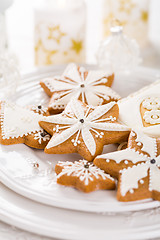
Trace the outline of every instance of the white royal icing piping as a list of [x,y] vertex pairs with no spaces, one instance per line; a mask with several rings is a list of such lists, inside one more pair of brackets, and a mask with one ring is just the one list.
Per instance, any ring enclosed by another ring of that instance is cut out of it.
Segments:
[[149,166],[143,163],[136,165],[132,167],[128,167],[127,169],[122,170],[120,186],[121,195],[124,196],[125,196],[128,191],[132,190],[131,194],[132,193],[134,192],[134,189],[138,189],[138,181],[143,178],[146,177],[147,177],[147,172],[149,168]]
[[[101,159],[112,160],[116,162],[118,164],[122,161],[126,160],[133,161],[131,162],[135,163],[143,161],[147,161],[148,159],[149,158],[145,155],[141,153],[141,154],[137,151],[136,151],[133,149],[127,148],[127,149],[119,151],[109,153],[100,155],[95,158]],[[106,162],[108,162],[107,160]]]
[[[138,188],[138,182],[139,180],[141,184],[143,184],[142,179],[148,175],[148,169],[149,171],[149,191],[155,190],[160,191],[160,185],[158,181],[159,178],[160,180],[160,169],[158,168],[160,165],[160,156],[157,156],[157,143],[155,138],[152,138],[147,136],[142,133],[135,131],[137,136],[136,138],[136,142],[142,141],[141,142],[143,147],[142,148],[143,151],[147,152],[150,156],[148,158],[145,154],[144,157],[146,157],[146,161],[143,163],[137,165],[130,168],[124,169],[121,172],[121,185],[120,187],[122,196],[125,196],[128,191],[131,190]],[[140,155],[141,155],[139,152],[139,162],[141,162]],[[155,161],[155,163],[151,163],[151,161]],[[135,175],[133,177],[132,173],[133,174]]]
[[142,104],[143,107],[148,110],[160,110],[160,97],[149,97],[145,99]]
[[160,110],[152,110],[150,111],[146,111],[143,117],[143,119],[144,119],[146,123],[153,124],[160,124]]
[[21,137],[29,135],[27,134],[35,133],[42,130],[42,129],[39,125],[39,121],[41,121],[44,119],[43,115],[41,115],[37,113],[32,112],[32,111],[22,107],[16,105],[12,103],[6,102],[1,102],[1,121],[2,137],[3,139],[16,138]]
[[[149,137],[144,134],[142,133],[144,132],[140,132],[136,130],[133,131],[136,133],[136,143],[141,143],[142,145],[142,146],[141,150],[145,152],[150,153],[148,154],[154,158],[155,156],[156,158],[157,152],[157,146],[156,139],[154,138]],[[131,133],[132,135],[132,132]]]
[[[108,80],[107,78],[113,73],[111,73],[99,70],[95,71],[89,71],[87,76],[85,80],[84,79],[84,74],[85,70],[81,67],[78,72],[78,67],[74,64],[69,64],[61,77],[48,78],[41,80],[52,93],[58,91],[54,100],[53,104],[51,103],[50,102],[50,107],[57,109],[57,108],[61,108],[62,106],[66,106],[70,99],[75,97],[77,100],[81,94],[82,98],[82,102],[88,101],[86,102],[88,103],[86,104],[95,106],[100,105],[102,104],[104,100],[105,100],[109,101],[110,99],[119,100],[120,96],[114,91],[110,88],[104,85]],[[65,91],[61,93],[60,92],[60,91]]]
[[[37,113],[43,114],[42,115],[46,113],[48,109],[41,105],[34,105],[31,107],[31,110],[35,111]],[[40,106],[40,108],[38,107]]]
[[[62,171],[62,172],[57,175],[57,178],[59,178],[65,175],[70,176],[74,176],[78,177],[80,181],[84,182],[85,185],[89,185],[90,182],[93,181],[93,177],[95,177],[97,179],[101,178],[104,180],[110,179],[110,180],[114,181],[114,179],[108,174],[107,174],[102,170],[97,167],[91,163],[89,163],[85,160],[81,160],[79,161],[75,161],[74,163],[70,162],[58,162],[58,166],[59,165],[63,167],[64,167]],[[89,167],[87,168],[83,167],[87,164]]]
[[[59,116],[54,116],[46,117],[44,121],[46,122],[50,122],[58,125],[52,130],[56,132],[63,131],[59,134],[53,136],[48,144],[46,148],[48,149],[56,146],[64,142],[74,135],[76,133],[76,137],[75,139],[71,139],[71,141],[74,145],[75,146],[80,143],[79,138],[80,132],[82,135],[82,137],[85,144],[92,156],[93,155],[94,155],[96,150],[95,141],[92,135],[92,131],[96,133],[96,137],[102,138],[104,134],[103,130],[104,131],[129,131],[129,128],[120,124],[107,122],[107,121],[111,121],[116,120],[111,116],[106,119],[98,119],[105,114],[113,107],[115,103],[110,103],[106,105],[100,106],[96,108],[90,113],[89,114],[90,107],[88,107],[88,109],[86,113],[85,114],[84,109],[80,101],[76,100],[72,100],[68,105],[67,107],[67,111],[66,110],[61,114],[57,115]],[[102,130],[101,134],[95,129]],[[69,112],[69,116],[67,112],[68,110]],[[59,126],[62,125],[64,126]]]
[[43,130],[38,132],[34,135],[34,139],[37,140],[38,140],[39,144],[42,144],[43,140],[45,143],[45,141],[50,140],[50,135],[46,133],[45,133],[44,137],[42,134],[45,132]]
[[[122,196],[125,196],[128,191],[133,194],[135,189],[139,188],[138,187],[138,183],[140,180],[140,184],[144,184],[143,178],[148,176],[148,169],[149,171],[149,189],[150,191],[155,190],[160,192],[160,181],[157,180],[160,179],[160,169],[157,167],[160,167],[160,154],[158,157],[157,154],[157,143],[155,138],[148,137],[148,136],[143,134],[143,133],[136,131],[132,131],[130,136],[136,136],[135,142],[139,145],[138,143],[141,143],[141,150],[149,154],[150,156],[146,154],[141,153],[133,148],[128,148],[124,150],[114,152],[97,156],[96,159],[106,159],[106,163],[109,163],[111,159],[112,160],[116,162],[118,165],[123,160],[125,164],[128,164],[128,160],[134,163],[134,164],[138,163],[138,165],[134,165],[133,167],[129,167],[120,171],[121,175],[120,190]],[[126,162],[127,159],[127,163]]]

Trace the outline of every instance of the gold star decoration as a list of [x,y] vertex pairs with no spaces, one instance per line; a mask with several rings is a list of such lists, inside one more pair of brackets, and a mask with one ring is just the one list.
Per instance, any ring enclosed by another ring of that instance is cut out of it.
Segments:
[[126,12],[127,14],[131,14],[132,9],[137,5],[135,4],[134,4],[132,0],[120,0],[119,3],[120,4],[119,9],[120,12]]
[[145,22],[149,21],[148,20],[148,12],[146,11],[142,11],[141,14],[141,20]]
[[59,43],[60,45],[60,41],[62,37],[66,35],[66,33],[64,33],[60,30],[60,26],[58,25],[52,27],[48,27],[49,32],[48,39],[51,39],[56,41],[58,45]]
[[79,54],[83,47],[83,41],[81,40],[82,41],[77,41],[73,39],[71,39],[72,43],[71,49],[77,53],[78,54]]
[[45,54],[46,56],[46,60],[45,64],[48,65],[52,64],[51,56],[52,57],[56,52],[57,54],[57,50],[51,50],[53,51],[46,50],[43,44],[41,39],[40,38],[35,47],[35,64],[38,65],[39,59],[38,53],[41,49]]

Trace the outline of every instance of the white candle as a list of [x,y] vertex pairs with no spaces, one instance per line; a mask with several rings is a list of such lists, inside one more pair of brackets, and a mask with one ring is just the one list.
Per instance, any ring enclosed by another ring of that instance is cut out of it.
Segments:
[[74,0],[48,0],[42,6],[35,9],[35,63],[38,65],[43,65],[54,64],[67,63],[72,61],[77,62],[85,62],[85,31],[86,15],[86,11],[85,6],[83,0],[76,1]]

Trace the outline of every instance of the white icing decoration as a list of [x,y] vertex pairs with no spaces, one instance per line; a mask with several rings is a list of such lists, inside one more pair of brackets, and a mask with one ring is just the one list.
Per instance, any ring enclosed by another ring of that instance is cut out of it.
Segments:
[[160,90],[160,80],[159,80],[153,84],[146,86],[148,87],[143,88],[139,91],[135,93],[130,95],[126,98],[123,99],[118,102],[119,108],[119,121],[124,124],[134,129],[138,129],[142,131],[146,134],[152,137],[159,137],[160,135],[160,124],[155,125],[150,127],[144,127],[143,124],[141,115],[140,111],[140,107],[144,100],[149,97],[151,98],[154,97],[154,98],[157,97],[159,98]]
[[[92,180],[93,182],[94,177],[97,179],[101,178],[104,180],[110,179],[110,180],[114,181],[114,180],[110,175],[105,173],[105,172],[94,165],[92,164],[94,163],[89,163],[85,160],[81,160],[79,161],[75,161],[74,163],[70,162],[58,162],[58,165],[62,166],[63,168],[62,172],[57,175],[57,178],[61,178],[60,177],[65,175],[70,176],[74,176],[78,177],[80,181],[84,182],[85,185],[88,185]],[[84,166],[87,165],[87,168]]]
[[96,158],[105,159],[109,159],[115,161],[118,165],[122,160],[123,162],[126,158],[128,161],[132,161],[134,163],[141,162],[139,161],[144,161],[148,160],[148,157],[146,155],[140,154],[139,154],[138,150],[137,152],[133,149],[127,148],[127,149],[119,151],[109,153],[97,156]]
[[2,135],[3,139],[16,138],[26,136],[29,134],[34,133],[41,131],[42,131],[42,129],[39,125],[39,121],[41,121],[46,117],[44,117],[41,115],[23,107],[18,106],[12,103],[6,102],[1,102],[1,123]]
[[[144,151],[150,155],[144,154],[139,152],[134,149],[130,148],[123,150],[98,156],[97,158],[108,159],[115,161],[118,164],[122,161],[126,159],[133,162],[135,164],[139,161],[138,165],[134,165],[133,167],[129,167],[120,171],[121,174],[120,189],[122,196],[125,196],[128,191],[132,191],[132,189],[137,189],[138,187],[138,183],[139,181],[142,185],[144,182],[143,178],[147,177],[148,175],[148,169],[149,171],[149,189],[150,191],[155,190],[159,192],[160,192],[160,155],[158,157],[157,154],[157,143],[155,138],[152,138],[147,136],[142,133],[135,131],[136,138],[135,142],[141,142],[143,147],[142,146],[142,151]],[[135,134],[131,133],[132,137]]]
[[43,114],[42,115],[46,113],[48,109],[41,105],[35,105],[31,107],[31,110],[35,111],[37,113]]
[[99,119],[109,111],[110,111],[115,104],[115,102],[110,103],[96,108],[90,113],[89,112],[91,108],[89,106],[86,112],[84,112],[84,109],[80,101],[76,100],[72,100],[68,105],[66,109],[62,114],[46,117],[44,121],[52,123],[57,124],[53,130],[57,132],[61,131],[60,134],[54,134],[46,148],[48,149],[56,146],[66,141],[76,133],[76,138],[71,140],[75,147],[79,142],[79,137],[81,133],[83,140],[85,144],[92,156],[96,153],[96,146],[95,141],[92,135],[94,131],[96,133],[96,137],[102,138],[105,132],[99,132],[96,130],[109,131],[129,131],[128,127],[121,125],[117,123],[107,122],[108,120],[112,121],[111,119],[111,115],[109,119],[103,118]]
[[[150,190],[154,190],[160,192],[160,169],[157,167],[153,168],[151,168],[150,171]],[[160,163],[160,158],[158,162]]]
[[130,167],[126,169],[122,170],[121,176],[121,180],[120,189],[122,196],[125,196],[127,192],[131,190],[132,189],[137,189],[138,187],[138,181],[141,179],[145,177],[147,177],[147,172],[149,167],[148,165],[143,163],[136,166],[136,165],[131,168]]
[[86,103],[89,105],[97,106],[102,104],[104,100],[105,100],[109,101],[110,99],[115,100],[119,100],[120,96],[114,91],[110,88],[104,85],[108,80],[109,79],[107,79],[110,75],[111,74],[103,71],[89,71],[87,76],[84,80],[84,75],[85,69],[81,67],[79,70],[75,64],[69,64],[64,72],[62,76],[53,78],[47,78],[42,81],[46,86],[52,93],[57,92],[56,95],[53,95],[53,104],[51,101],[50,107],[54,108],[55,109],[60,108],[64,108],[66,105],[70,100],[72,98],[78,99],[81,94],[82,98],[82,102],[88,101]]
[[[43,131],[41,131],[37,132],[34,136],[34,139],[37,140],[38,140],[39,144],[41,144],[43,140],[44,141],[50,140],[50,135]],[[43,135],[44,133],[44,137]]]
[[145,109],[150,110],[160,110],[160,97],[148,97],[150,98],[146,98],[143,102],[142,105]]
[[139,146],[141,146],[141,143],[139,142],[136,144]]
[[134,190],[132,189],[131,188],[129,192],[132,194],[134,193]]
[[133,167],[129,167],[120,171],[121,174],[120,189],[122,196],[125,196],[127,192],[132,192],[133,189],[137,189],[138,187],[138,183],[139,181],[142,185],[144,182],[143,178],[147,177],[148,175],[148,169],[149,171],[149,189],[150,191],[155,190],[159,192],[160,192],[160,155],[158,157],[157,154],[157,143],[155,138],[152,138],[145,135],[144,134],[137,131],[133,131],[135,132],[131,132],[131,136],[136,136],[136,140],[135,141],[142,144],[142,151],[144,151],[150,155],[150,157],[146,154],[141,153],[133,148],[127,148],[127,149],[111,153],[100,155],[96,158],[102,158],[106,159],[106,163],[108,159],[115,161],[118,165],[121,161],[125,160],[124,162],[125,164],[126,159],[133,162],[134,164],[138,163],[138,165],[134,165]]
[[144,180],[142,178],[140,181],[141,184],[144,184]]
[[150,111],[146,111],[143,117],[143,119],[144,119],[146,123],[153,124],[160,124],[160,110],[152,110]]
[[156,156],[157,152],[157,146],[156,139],[154,138],[149,137],[142,133],[142,132],[135,130],[134,131],[136,134],[136,140],[134,141],[139,142],[143,145],[141,149],[143,151],[148,153],[150,153],[148,154],[154,158]]

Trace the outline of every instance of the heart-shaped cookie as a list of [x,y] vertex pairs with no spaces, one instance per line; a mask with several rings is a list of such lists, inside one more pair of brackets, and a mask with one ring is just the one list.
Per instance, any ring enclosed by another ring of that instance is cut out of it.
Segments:
[[156,97],[151,96],[153,97],[146,97],[142,102],[140,106],[140,110],[143,124],[144,127],[148,127],[153,126],[159,124],[160,124],[160,97]]

